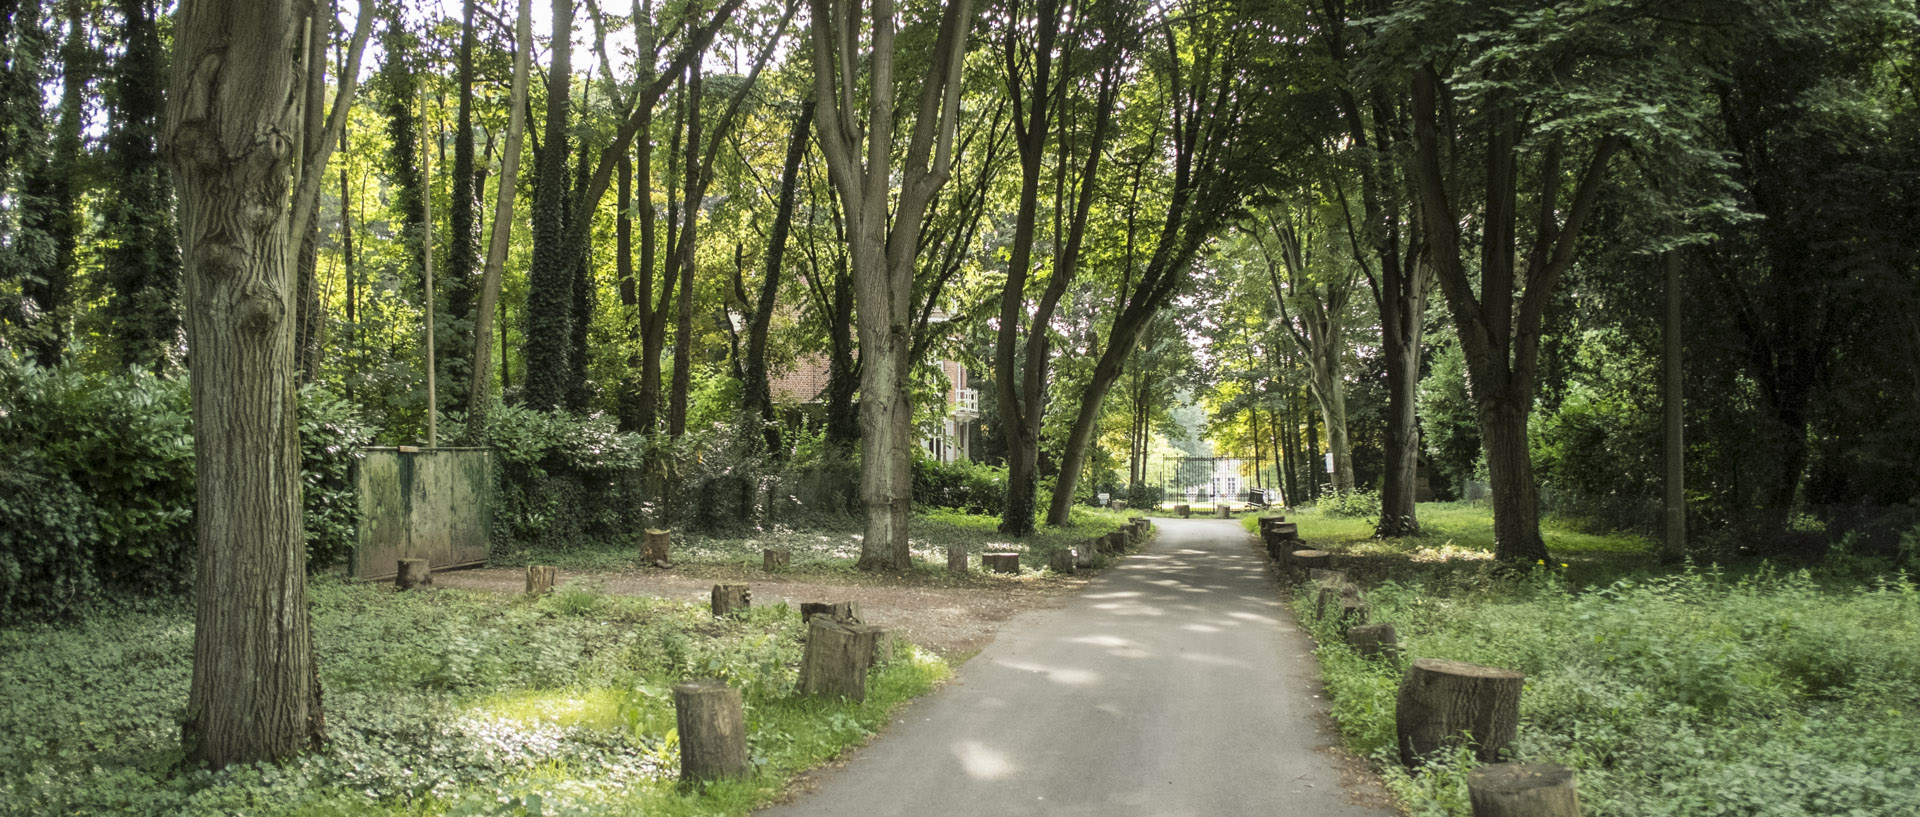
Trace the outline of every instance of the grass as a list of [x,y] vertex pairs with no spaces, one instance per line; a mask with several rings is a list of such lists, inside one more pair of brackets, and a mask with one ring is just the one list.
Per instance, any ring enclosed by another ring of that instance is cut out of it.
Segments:
[[[879,730],[891,710],[949,675],[947,664],[913,647],[873,672],[865,703],[803,699],[792,693],[801,646],[799,617],[783,605],[756,609],[738,619],[714,621],[701,605],[605,595],[587,586],[570,586],[537,601],[455,591],[396,594],[384,588],[319,580],[314,584],[314,632],[326,697],[330,748],[286,763],[210,771],[182,766],[178,727],[190,677],[191,609],[183,603],[153,604],[100,613],[77,625],[24,627],[0,632],[0,814],[390,815],[741,814],[778,796],[793,775],[831,759]],[[676,784],[678,758],[670,685],[694,677],[723,677],[744,692],[755,775],[746,780],[686,790]]]
[[[1367,520],[1296,514],[1304,538],[1350,554],[1349,563],[1364,571],[1373,620],[1395,623],[1406,658],[1447,658],[1519,670],[1527,675],[1514,758],[1563,764],[1577,770],[1584,813],[1591,817],[1729,815],[1788,817],[1920,814],[1920,615],[1920,590],[1902,575],[1862,583],[1847,573],[1782,572],[1764,564],[1662,570],[1649,564],[1649,543],[1622,536],[1594,537],[1552,526],[1545,532],[1550,550],[1568,566],[1518,575],[1489,569],[1490,517],[1477,506],[1420,506],[1423,535],[1400,540],[1370,541]],[[1388,662],[1357,657],[1328,622],[1314,622],[1308,593],[1295,595],[1295,610],[1313,633],[1334,715],[1350,748],[1374,760],[1410,813],[1419,817],[1466,817],[1469,756],[1450,756],[1416,777],[1399,768],[1395,751],[1394,702],[1402,671]]]
[[[829,517],[804,525],[776,525],[725,533],[674,533],[673,552],[676,570],[696,575],[749,576],[761,571],[763,551],[774,547],[791,551],[791,572],[843,581],[876,581],[930,584],[978,584],[1015,579],[976,572],[960,578],[945,571],[948,544],[961,543],[976,559],[983,552],[1021,552],[1022,578],[1040,576],[1052,553],[1126,524],[1128,512],[1076,506],[1068,526],[1038,526],[1034,533],[1017,538],[998,533],[999,517],[928,508],[914,514],[908,530],[915,570],[904,576],[872,577],[854,569],[862,547],[861,520],[853,517]],[[501,565],[548,564],[570,570],[617,571],[639,566],[638,545],[612,540],[599,547],[563,550],[531,549],[502,553],[494,562]]]

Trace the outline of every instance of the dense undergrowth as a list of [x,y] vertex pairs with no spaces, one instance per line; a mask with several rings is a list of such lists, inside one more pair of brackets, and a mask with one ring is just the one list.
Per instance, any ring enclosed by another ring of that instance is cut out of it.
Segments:
[[[1503,576],[1484,557],[1485,511],[1466,506],[1422,506],[1423,538],[1361,543],[1338,521],[1311,514],[1302,517],[1302,533],[1356,555],[1351,563],[1363,567],[1374,620],[1395,623],[1406,658],[1448,658],[1521,670],[1527,675],[1515,757],[1575,767],[1585,814],[1666,817],[1920,814],[1920,615],[1920,590],[1904,575],[1864,581],[1846,564],[1836,571],[1782,571],[1763,564],[1662,570],[1650,564],[1646,545],[1624,537],[1585,538],[1549,530],[1548,545],[1563,562],[1521,577]],[[1394,747],[1394,699],[1402,673],[1388,662],[1358,658],[1328,625],[1311,623],[1336,719],[1352,749],[1375,760],[1413,815],[1467,816],[1465,781],[1472,759],[1460,757],[1415,777],[1398,768]],[[1310,622],[1312,605],[1298,593],[1295,611]]]
[[[85,814],[202,815],[500,815],[739,814],[777,794],[792,774],[825,761],[876,731],[894,706],[927,690],[949,671],[941,659],[912,648],[873,672],[866,703],[801,699],[793,695],[802,629],[797,615],[783,605],[754,609],[742,618],[716,621],[702,607],[664,600],[610,596],[589,586],[568,586],[538,601],[447,591],[408,593],[323,580],[314,584],[314,634],[320,658],[330,747],[289,763],[213,770],[182,769],[178,730],[190,676],[192,615],[183,603],[150,601],[65,626],[36,625],[0,633],[0,815]],[[696,677],[722,677],[744,691],[755,777],[688,791],[675,786],[678,759],[670,685]]]

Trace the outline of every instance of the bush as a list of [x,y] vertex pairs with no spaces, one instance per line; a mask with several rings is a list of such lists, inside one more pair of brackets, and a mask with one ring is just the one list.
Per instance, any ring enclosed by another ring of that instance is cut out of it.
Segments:
[[84,493],[64,474],[52,469],[33,451],[0,451],[0,626],[28,620],[72,617],[98,597],[99,589],[89,557],[96,552],[100,536],[93,506]]
[[[93,591],[144,593],[181,592],[190,585],[194,556],[194,457],[188,382],[158,378],[144,371],[113,374],[87,372],[74,365],[47,369],[5,355],[0,358],[0,456],[11,475],[3,495],[19,499],[0,502],[0,526],[20,543],[6,573],[15,583],[6,592],[10,607],[42,618],[72,612]],[[317,388],[300,392],[300,434],[310,570],[331,565],[355,539],[357,499],[350,472],[355,452],[369,436],[349,406]],[[55,565],[69,577],[67,585],[23,578]]]
[[916,458],[913,463],[913,497],[916,505],[925,508],[950,508],[968,513],[997,516],[1004,512],[1007,488],[1007,469],[963,460],[943,462],[925,458]]
[[1320,512],[1330,517],[1353,518],[1377,518],[1381,511],[1380,497],[1376,492],[1358,489],[1344,493],[1335,492],[1330,485],[1323,487],[1323,492],[1316,505]]
[[1138,509],[1149,509],[1158,508],[1165,499],[1165,488],[1161,486],[1138,484],[1129,488],[1125,495],[1129,508]]

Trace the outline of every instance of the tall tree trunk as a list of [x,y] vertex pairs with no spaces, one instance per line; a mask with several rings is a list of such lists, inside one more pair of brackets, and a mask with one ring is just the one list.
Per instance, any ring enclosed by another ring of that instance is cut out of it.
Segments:
[[[568,411],[583,416],[589,412],[592,394],[589,378],[589,341],[596,289],[594,281],[592,260],[589,253],[581,252],[574,256],[573,267],[568,363],[565,405]],[[572,234],[589,229],[595,214],[583,196],[576,195],[568,204],[568,233]],[[583,145],[579,158],[577,184],[583,184],[588,168],[588,154]]]
[[123,50],[113,69],[115,92],[111,95],[107,150],[116,194],[103,201],[104,231],[111,239],[102,272],[107,277],[110,294],[105,308],[119,346],[120,365],[163,372],[179,335],[180,259],[173,216],[171,184],[157,145],[164,94],[163,53],[158,34],[156,0],[116,0],[115,5],[123,21]]
[[547,72],[547,100],[543,135],[536,158],[534,202],[532,213],[534,246],[529,275],[524,334],[526,372],[523,391],[526,405],[536,410],[553,411],[562,407],[568,395],[573,308],[573,285],[576,277],[575,260],[567,245],[568,164],[569,150],[572,13],[572,0],[553,0],[551,7],[552,33],[552,63]]
[[468,389],[470,411],[469,442],[478,442],[484,432],[490,401],[487,370],[491,359],[491,324],[497,306],[501,313],[501,384],[503,391],[508,385],[505,307],[499,301],[502,275],[513,224],[513,206],[518,177],[518,168],[525,128],[525,114],[533,41],[531,25],[531,0],[517,0],[514,66],[510,95],[510,115],[505,147],[503,152],[487,258],[480,288],[479,304],[476,310],[473,352],[470,357],[472,374]]
[[[34,304],[33,331],[24,344],[37,364],[50,368],[61,364],[70,335],[73,316],[79,241],[82,224],[79,208],[84,103],[91,80],[88,70],[88,48],[81,3],[70,1],[64,4],[67,32],[60,48],[62,94],[51,136],[51,162],[45,169],[29,167],[23,228],[45,236],[51,255],[27,259],[30,272],[21,278],[22,293]],[[39,138],[38,134],[27,133],[28,138]]]
[[678,241],[680,281],[675,323],[674,368],[669,392],[668,411],[669,436],[677,440],[685,433],[693,356],[693,278],[697,263],[698,220],[702,207],[701,127],[703,81],[699,63],[689,65],[686,89],[686,152],[684,180],[686,191],[681,213],[683,220]]
[[458,46],[456,76],[457,109],[453,140],[451,200],[448,210],[450,237],[445,268],[447,314],[439,329],[440,368],[443,391],[440,403],[447,412],[467,412],[474,372],[486,369],[485,362],[473,357],[476,282],[474,272],[478,243],[475,184],[476,175],[473,131],[475,18],[476,0],[463,0],[461,32]]
[[801,164],[808,146],[814,107],[812,101],[804,101],[789,136],[787,153],[783,166],[774,220],[768,241],[763,280],[749,320],[743,380],[743,414],[748,422],[759,422],[764,449],[779,459],[783,448],[780,431],[776,423],[768,373],[767,346],[797,194]]
[[288,255],[290,214],[284,206],[259,207],[258,202],[287,202],[301,107],[287,104],[298,88],[292,57],[301,46],[304,21],[289,0],[229,0],[185,4],[176,16],[165,147],[175,174],[185,272],[198,497],[195,517],[198,555],[193,671],[185,727],[188,757],[217,766],[283,759],[317,745],[324,727],[309,621],[294,382],[294,268]]
[[1684,420],[1683,407],[1684,379],[1682,330],[1683,326],[1682,263],[1679,250],[1668,250],[1663,257],[1665,278],[1662,364],[1663,368],[1663,511],[1664,525],[1661,555],[1662,562],[1676,563],[1684,558],[1687,548],[1687,519],[1684,486]]
[[[873,0],[864,16],[836,0],[813,0],[813,45],[817,126],[821,148],[846,214],[852,276],[859,307],[857,323],[861,358],[862,499],[866,516],[860,568],[904,571],[912,563],[907,534],[911,502],[912,408],[907,376],[912,357],[912,283],[924,217],[935,194],[950,176],[961,89],[961,73],[973,20],[971,0],[957,0],[945,6],[910,138],[897,169],[894,162],[894,43],[896,16],[893,0]],[[871,48],[855,49],[865,28]],[[853,100],[864,90],[864,115]]]

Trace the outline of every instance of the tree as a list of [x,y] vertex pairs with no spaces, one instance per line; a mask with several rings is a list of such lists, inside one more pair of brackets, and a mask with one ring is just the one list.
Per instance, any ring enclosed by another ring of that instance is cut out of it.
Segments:
[[531,0],[517,0],[514,55],[509,107],[509,123],[502,160],[488,251],[479,289],[479,303],[476,311],[469,388],[470,414],[469,435],[478,435],[485,426],[485,417],[490,404],[488,363],[491,359],[492,323],[498,305],[502,276],[513,226],[513,204],[517,187],[519,161],[525,129],[525,115],[533,40],[531,25]]
[[1328,448],[1334,459],[1333,490],[1341,495],[1355,491],[1352,450],[1348,435],[1345,358],[1348,353],[1349,313],[1354,289],[1358,284],[1357,272],[1317,246],[1325,237],[1318,211],[1322,203],[1312,196],[1306,203],[1268,208],[1256,216],[1257,225],[1251,234],[1264,259],[1272,298],[1279,315],[1279,323],[1308,364],[1310,387],[1328,433]]
[[303,51],[306,21],[291,0],[206,0],[186,3],[177,11],[164,143],[178,190],[196,445],[198,559],[193,672],[185,729],[189,757],[215,765],[282,759],[317,745],[325,730],[310,632],[294,388],[295,268],[289,255],[290,189],[302,114],[294,55]]
[[[895,7],[892,0],[874,0],[865,21],[846,0],[811,0],[818,141],[846,216],[851,272],[857,300],[861,364],[862,498],[867,519],[860,568],[904,571],[911,563],[907,529],[911,506],[912,411],[907,386],[911,354],[911,291],[922,222],[930,202],[949,176],[960,97],[960,75],[973,19],[971,0],[952,0],[943,7],[907,149],[898,168],[900,189],[894,202]],[[870,31],[866,49],[858,48],[864,21]],[[855,104],[864,86],[865,114]],[[854,66],[864,64],[865,82]]]
[[[1000,306],[994,365],[997,404],[1008,439],[1008,491],[1000,532],[1019,537],[1032,531],[1053,315],[1076,274],[1120,86],[1122,45],[1114,39],[1132,26],[1131,16],[1114,1],[1070,12],[1055,0],[1039,0],[1033,19],[1026,19],[1019,3],[1009,3],[1009,22],[1003,34],[1007,91],[1016,108],[1014,123],[1021,171],[1014,230]],[[1029,315],[1027,290],[1037,226],[1041,177],[1050,142],[1058,146],[1052,157],[1057,172],[1056,231],[1064,226],[1066,234],[1051,237],[1057,249],[1045,287]],[[1076,57],[1105,63],[1082,68],[1095,77],[1092,125],[1083,159],[1074,155],[1071,125],[1077,80],[1071,61]],[[1095,41],[1063,54],[1057,85],[1054,75],[1057,43],[1064,37],[1066,42]],[[1078,170],[1070,201],[1068,176]],[[1034,44],[1022,45],[1031,35]]]
[[1286,49],[1273,23],[1250,10],[1221,8],[1187,15],[1160,25],[1164,47],[1152,60],[1152,69],[1169,113],[1163,120],[1162,155],[1171,157],[1170,185],[1152,254],[1137,276],[1129,268],[1117,289],[1113,321],[1089,380],[1079,396],[1077,412],[1060,454],[1060,469],[1047,517],[1048,525],[1067,525],[1078,479],[1107,395],[1151,320],[1189,280],[1195,258],[1202,246],[1242,212],[1245,193],[1267,183],[1267,168],[1291,134],[1265,117],[1278,115],[1281,106],[1264,97],[1273,78],[1261,73],[1274,66],[1274,54]]
[[163,97],[163,53],[158,31],[156,0],[116,0],[121,19],[121,54],[112,67],[111,115],[106,139],[110,181],[117,194],[103,201],[103,232],[108,244],[104,269],[110,293],[105,307],[123,366],[136,366],[158,372],[166,367],[179,333],[180,259],[171,204],[173,192],[157,145]]
[[[1360,215],[1356,218],[1345,186],[1336,187],[1354,259],[1363,272],[1379,316],[1388,385],[1388,418],[1383,448],[1386,461],[1381,488],[1381,513],[1376,536],[1405,536],[1419,533],[1416,498],[1420,437],[1417,398],[1431,271],[1422,260],[1422,243],[1409,203],[1411,188],[1394,157],[1408,144],[1405,101],[1356,66],[1358,55],[1372,48],[1373,26],[1349,24],[1355,12],[1345,0],[1322,0],[1313,27],[1334,64],[1334,97],[1340,125],[1346,136],[1344,154],[1359,182]],[[1361,12],[1368,17],[1380,16],[1392,7],[1391,1],[1371,0]]]
[[[1650,16],[1629,0],[1579,5],[1544,2],[1480,4],[1435,0],[1397,10],[1383,39],[1416,45],[1410,75],[1413,146],[1408,173],[1413,180],[1428,257],[1453,317],[1466,362],[1486,457],[1495,519],[1496,558],[1527,565],[1549,558],[1539,531],[1539,503],[1527,432],[1539,380],[1542,321],[1548,304],[1571,265],[1617,154],[1634,139],[1684,156],[1691,141],[1684,130],[1684,95],[1692,86],[1682,51],[1672,46],[1674,16]],[[1478,237],[1466,233],[1469,223],[1479,225]]]

